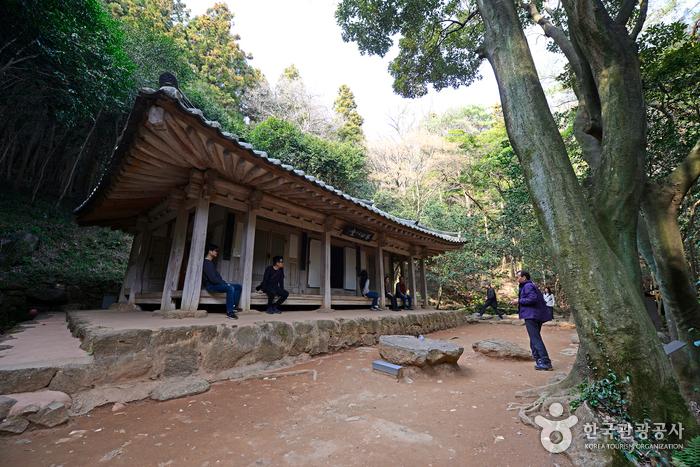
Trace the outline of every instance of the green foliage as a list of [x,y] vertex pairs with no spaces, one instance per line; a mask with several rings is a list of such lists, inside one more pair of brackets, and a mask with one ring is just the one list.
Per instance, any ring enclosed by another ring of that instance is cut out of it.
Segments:
[[469,84],[478,78],[478,69],[482,59],[478,51],[483,37],[483,24],[471,12],[477,9],[473,1],[439,0],[420,1],[408,0],[384,0],[378,1],[342,0],[336,11],[336,19],[342,30],[343,40],[356,42],[361,52],[383,56],[390,50],[396,36],[400,36],[398,56],[390,63],[389,70],[394,78],[394,90],[404,97],[417,97],[427,94],[429,84],[438,90],[450,86],[455,88]]
[[64,2],[56,0],[11,0],[3,6],[4,18],[0,41],[5,46],[0,53],[0,63],[5,68],[0,76],[0,85],[3,89],[0,107],[15,109],[19,115],[45,113],[48,117],[70,128],[104,108],[120,108],[133,84],[130,77],[133,66],[123,49],[123,35],[118,25],[97,0],[87,0],[83,2]]
[[252,57],[241,49],[238,43],[240,36],[230,34],[233,16],[225,3],[217,3],[212,7],[207,9],[206,13],[192,19],[186,26],[185,34],[187,45],[189,63],[193,70],[199,78],[211,86],[211,93],[216,89],[220,91],[219,100],[225,107],[232,109],[239,103],[243,91],[255,83],[260,79],[260,73],[247,63]]
[[364,135],[362,129],[362,125],[364,121],[357,111],[357,106],[354,95],[348,85],[341,85],[339,89],[337,97],[334,104],[334,109],[339,116],[342,122],[341,126],[338,131],[338,136],[341,141],[353,144],[361,144],[364,140]]
[[39,247],[33,255],[24,259],[22,263],[11,269],[0,273],[1,282],[18,283],[27,283],[47,281],[68,284],[118,283],[122,280],[126,267],[131,241],[130,236],[120,232],[98,227],[84,228],[78,227],[75,223],[71,210],[64,207],[57,209],[50,200],[37,200],[33,205],[28,197],[10,192],[3,192],[0,198],[0,237],[8,237],[19,232],[29,232],[39,237]]
[[217,121],[222,125],[223,129],[234,134],[240,138],[247,139],[249,129],[245,123],[240,113],[232,111],[221,102],[220,96],[220,92],[209,84],[200,80],[194,80],[180,85],[182,90],[195,107],[201,110],[207,119]]
[[686,447],[680,451],[675,451],[672,458],[674,467],[687,467],[700,466],[700,436],[693,437]]
[[313,135],[304,133],[291,123],[277,118],[271,117],[257,125],[248,134],[251,144],[258,149],[266,151],[269,155],[319,178],[325,182],[351,194],[359,196],[366,194],[366,178],[365,157],[363,149],[352,144],[325,140]]
[[688,32],[688,26],[682,23],[651,25],[639,40],[640,62],[647,108],[648,133],[647,164],[649,176],[655,178],[665,176],[681,162],[700,137],[700,117],[697,112],[700,107],[700,95],[697,91],[697,84],[700,80],[700,42]]
[[576,399],[571,402],[572,410],[576,409],[585,402],[589,404],[590,407],[599,412],[616,417],[622,417],[626,415],[627,411],[628,402],[625,397],[625,391],[624,386],[630,383],[628,379],[620,380],[614,372],[609,371],[606,377],[579,385],[579,389],[580,393]]

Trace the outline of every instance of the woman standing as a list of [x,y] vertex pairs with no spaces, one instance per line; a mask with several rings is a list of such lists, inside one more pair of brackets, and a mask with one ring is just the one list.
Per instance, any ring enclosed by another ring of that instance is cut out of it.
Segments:
[[551,291],[550,287],[545,287],[543,295],[547,309],[551,317],[552,316],[553,318],[553,311],[555,304],[555,298]]

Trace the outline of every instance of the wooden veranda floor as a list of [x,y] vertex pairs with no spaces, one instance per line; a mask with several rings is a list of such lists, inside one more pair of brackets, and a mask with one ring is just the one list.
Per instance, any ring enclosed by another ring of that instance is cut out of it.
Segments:
[[[355,305],[359,307],[370,306],[371,300],[362,296],[342,295],[333,295],[330,302],[334,306],[350,306]],[[285,302],[286,305],[298,305],[321,306],[323,298],[319,295],[303,294],[290,294],[288,298]],[[145,292],[143,293],[138,293],[135,300],[136,304],[160,304],[162,292]],[[202,289],[200,300],[200,304],[225,304],[225,293],[212,294]],[[267,304],[267,297],[261,293],[253,293],[251,296],[251,305],[263,305]],[[174,299],[179,299],[182,295],[182,291],[177,291],[172,294]]]

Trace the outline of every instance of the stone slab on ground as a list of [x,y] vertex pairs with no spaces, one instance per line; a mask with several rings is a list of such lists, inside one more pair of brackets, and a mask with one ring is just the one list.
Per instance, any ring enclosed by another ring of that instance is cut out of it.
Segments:
[[530,352],[516,344],[511,342],[499,339],[486,339],[473,343],[472,347],[475,352],[481,353],[487,356],[497,358],[504,358],[520,360],[532,360],[532,356]]
[[41,391],[10,394],[6,396],[13,399],[17,402],[9,409],[8,416],[20,415],[39,412],[51,404],[55,402],[61,403],[68,408],[71,407],[72,399],[67,394],[57,391],[43,390]]
[[151,398],[155,400],[162,401],[198,394],[207,391],[210,387],[209,382],[204,379],[196,377],[187,377],[189,378],[166,380],[159,384],[151,393]]
[[425,367],[447,363],[456,364],[463,352],[464,348],[451,342],[432,339],[419,339],[413,336],[401,335],[385,335],[380,337],[379,342],[379,352],[383,359],[396,365]]
[[112,403],[124,403],[141,400],[148,398],[151,392],[158,384],[157,382],[149,381],[147,382],[133,382],[116,386],[109,386],[96,388],[81,392],[73,396],[73,404],[70,411],[71,416],[86,414],[97,407]]
[[0,425],[0,432],[5,432],[9,433],[18,434],[24,432],[28,427],[30,422],[26,418],[19,416],[13,416],[5,418]]
[[68,412],[68,407],[62,402],[54,401],[49,404],[34,414],[29,415],[27,418],[34,423],[46,427],[53,427],[63,423],[67,422],[69,417]]
[[0,396],[0,420],[4,419],[8,415],[11,408],[16,402],[16,400],[10,397],[4,396]]

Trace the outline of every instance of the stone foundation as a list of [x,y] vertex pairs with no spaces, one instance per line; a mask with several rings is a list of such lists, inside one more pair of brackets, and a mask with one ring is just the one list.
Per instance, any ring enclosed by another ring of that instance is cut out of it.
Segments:
[[261,321],[242,326],[234,324],[200,325],[192,324],[180,327],[167,327],[154,330],[148,329],[111,330],[92,325],[77,313],[68,313],[69,330],[82,340],[82,348],[93,356],[94,364],[75,371],[59,389],[52,379],[52,388],[73,393],[99,386],[134,380],[153,380],[194,375],[212,376],[225,370],[260,363],[267,363],[304,354],[311,356],[333,352],[357,346],[374,346],[382,334],[425,334],[473,322],[465,313],[436,310],[432,312],[352,319],[323,319],[287,322],[281,321]]

